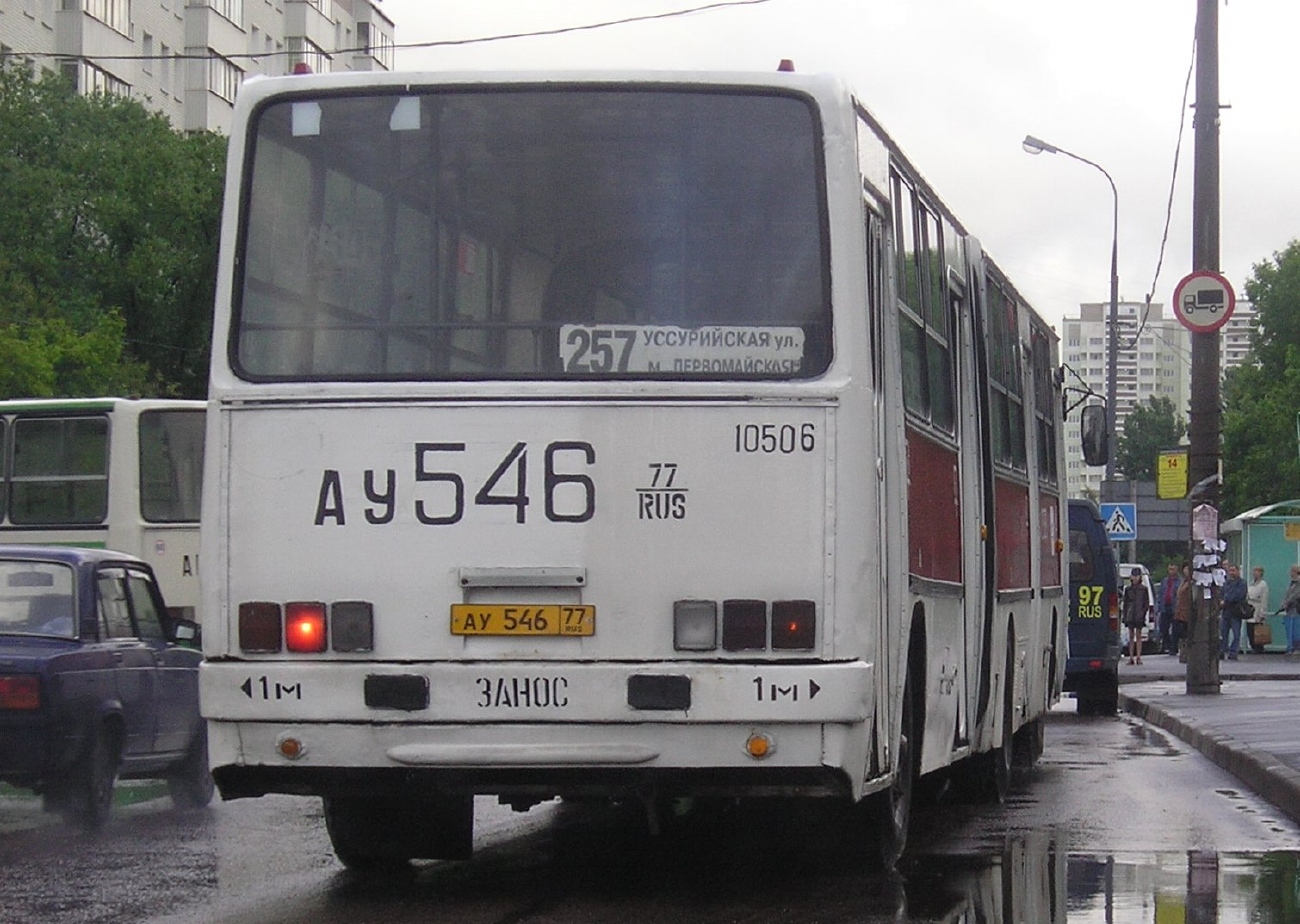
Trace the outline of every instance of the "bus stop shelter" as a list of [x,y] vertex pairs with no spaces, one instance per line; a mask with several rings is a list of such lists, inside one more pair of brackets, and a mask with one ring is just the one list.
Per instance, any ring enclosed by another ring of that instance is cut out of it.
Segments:
[[1289,568],[1300,563],[1300,498],[1251,509],[1221,524],[1220,533],[1228,545],[1227,559],[1240,564],[1243,578],[1250,582],[1252,567],[1265,568],[1264,579],[1269,586],[1268,621],[1272,631],[1272,640],[1265,651],[1286,651],[1286,637],[1281,618],[1274,615],[1280,604],[1289,582]]

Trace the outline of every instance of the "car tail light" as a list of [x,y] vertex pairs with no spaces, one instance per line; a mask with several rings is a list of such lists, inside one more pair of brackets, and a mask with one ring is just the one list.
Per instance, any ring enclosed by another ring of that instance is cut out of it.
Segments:
[[238,606],[238,632],[240,649],[245,652],[275,653],[280,651],[282,647],[281,609],[279,604],[271,602],[244,602]]
[[1112,593],[1108,595],[1108,631],[1115,632],[1119,632],[1120,628],[1119,601],[1118,593]]
[[35,675],[12,675],[10,676],[0,676],[0,709],[29,711],[40,710],[40,700],[39,677]]
[[765,601],[745,599],[723,600],[723,623],[722,638],[723,648],[730,651],[745,650],[761,650],[767,647],[767,609]]
[[816,631],[816,606],[812,600],[786,600],[772,602],[772,648],[790,650],[811,650],[814,646]]
[[305,653],[318,653],[327,649],[326,607],[324,603],[314,602],[290,602],[285,605],[285,631],[286,647],[290,652]]

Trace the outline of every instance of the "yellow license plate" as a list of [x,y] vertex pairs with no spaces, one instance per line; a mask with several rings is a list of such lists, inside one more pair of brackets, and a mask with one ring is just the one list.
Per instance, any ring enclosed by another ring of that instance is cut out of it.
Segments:
[[452,635],[469,636],[593,636],[595,629],[595,606],[589,605],[452,604],[451,608],[450,631]]

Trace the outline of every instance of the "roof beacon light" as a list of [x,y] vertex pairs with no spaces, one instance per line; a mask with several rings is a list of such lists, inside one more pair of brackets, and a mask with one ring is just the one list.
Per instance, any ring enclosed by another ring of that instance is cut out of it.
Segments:
[[788,73],[792,73],[796,70],[792,59],[782,59],[779,63],[778,68],[778,72]]

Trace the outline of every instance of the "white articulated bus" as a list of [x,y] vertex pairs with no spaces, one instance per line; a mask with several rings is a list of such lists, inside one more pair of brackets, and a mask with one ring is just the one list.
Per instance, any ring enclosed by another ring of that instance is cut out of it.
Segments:
[[1005,794],[1014,745],[1036,757],[1064,663],[1062,399],[1055,337],[857,100],[833,78],[792,74],[369,73],[258,80],[241,88],[232,135],[211,374],[203,544],[206,661],[201,684],[215,778],[226,799],[277,792],[319,795],[338,857],[357,868],[469,853],[473,795],[491,794],[519,808],[557,797],[638,798],[781,796],[840,800],[880,834],[887,860],[903,849],[914,781],[932,772]]
[[3,484],[0,494],[0,543],[72,545],[125,551],[147,560],[155,570],[168,607],[175,616],[197,621],[199,596],[199,516],[204,453],[205,401],[97,397],[77,399],[0,400],[0,438]]

